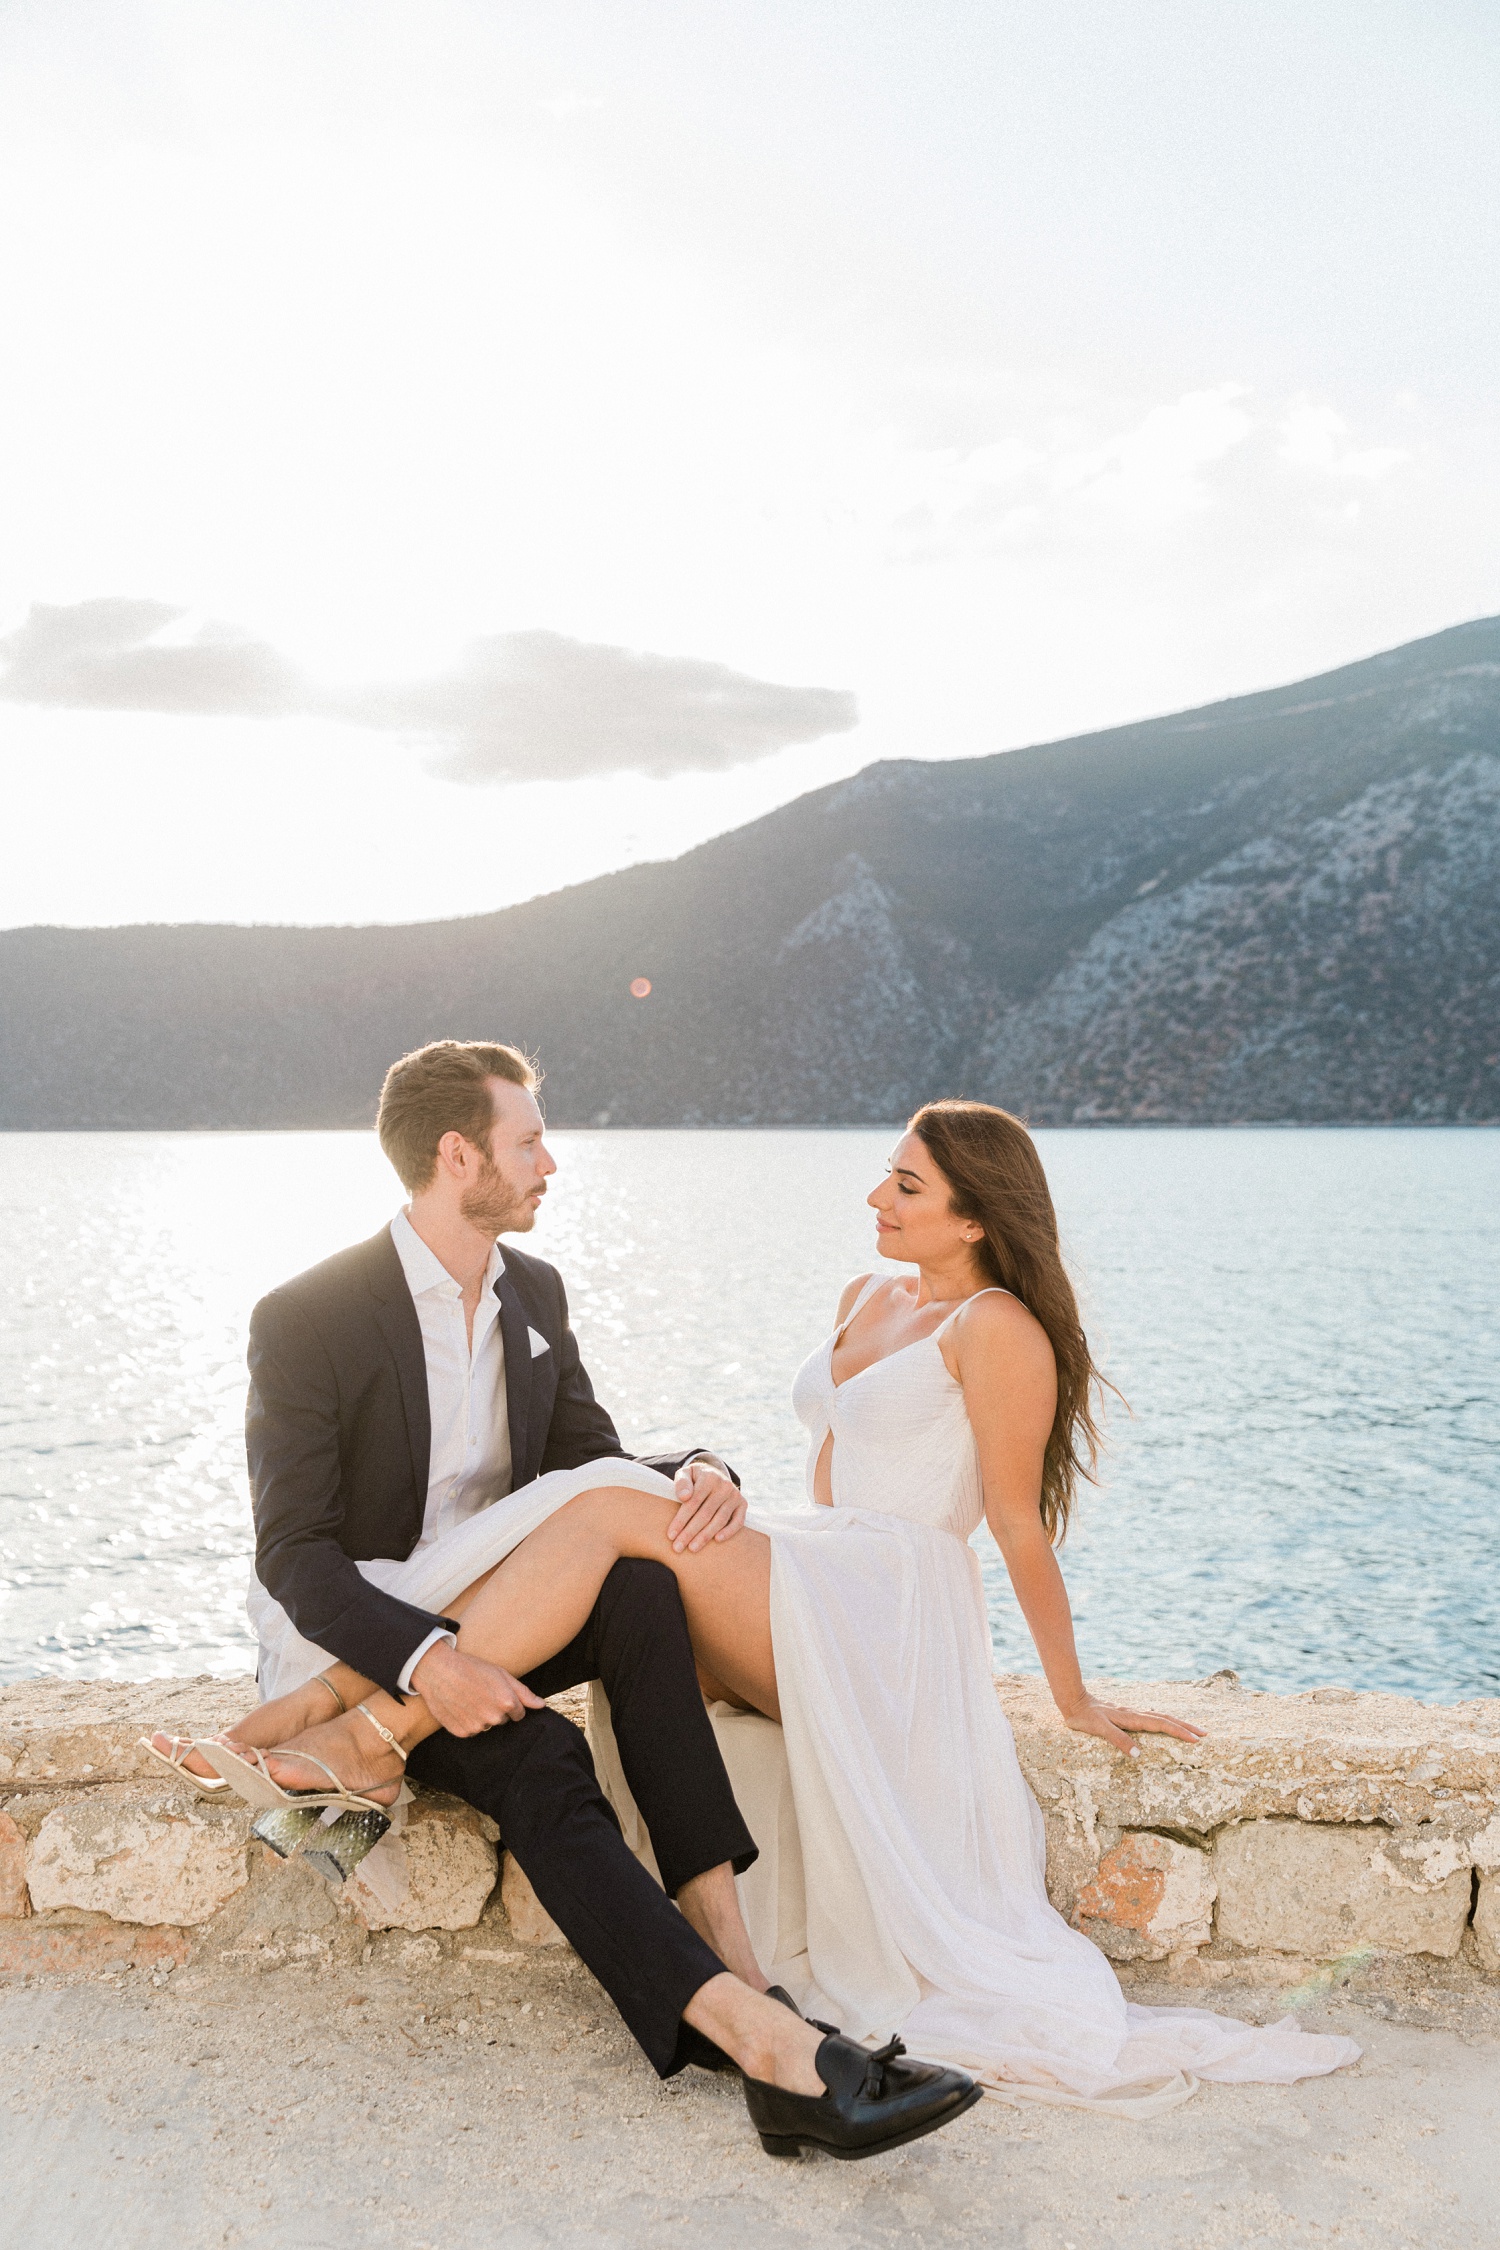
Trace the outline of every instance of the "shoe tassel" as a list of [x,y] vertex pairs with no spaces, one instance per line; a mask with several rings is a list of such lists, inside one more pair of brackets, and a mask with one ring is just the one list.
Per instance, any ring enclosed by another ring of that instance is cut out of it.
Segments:
[[877,2100],[883,2098],[885,2087],[885,2065],[908,2051],[899,2036],[893,2036],[885,2045],[871,2053],[865,2079],[861,2090],[863,2098]]

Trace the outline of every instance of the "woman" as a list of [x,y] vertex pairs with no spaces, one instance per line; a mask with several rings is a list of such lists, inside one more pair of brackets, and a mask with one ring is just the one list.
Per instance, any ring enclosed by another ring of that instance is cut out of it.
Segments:
[[[1129,2007],[1107,1960],[1046,1899],[1042,1824],[996,1698],[978,1562],[967,1539],[988,1518],[1064,1721],[1133,1756],[1136,1731],[1200,1738],[1181,1720],[1099,1704],[1083,1687],[1055,1545],[1095,1454],[1094,1371],[1058,1246],[1055,1216],[1036,1147],[1018,1120],[982,1104],[939,1101],[918,1112],[873,1195],[880,1255],[916,1268],[915,1276],[865,1276],[844,1291],[834,1332],[797,1374],[793,1404],[811,1433],[807,1514],[756,1517],[741,1535],[675,1551],[665,1535],[677,1504],[663,1479],[613,1463],[569,1474],[575,1486],[517,1549],[457,1599],[431,1596],[462,1615],[460,1646],[521,1674],[573,1637],[621,1555],[651,1555],[674,1568],[735,1785],[762,1853],[751,1925],[766,1966],[809,2013],[829,2015],[857,2037],[897,2029],[927,2056],[961,2063],[1007,2094],[1143,2113],[1184,2097],[1193,2076],[1288,2081],[1354,2060],[1353,2042],[1305,2035],[1291,2018],[1267,2031],[1197,2011]],[[319,1781],[309,1756],[357,1787],[393,1795],[401,1757],[434,1723],[336,1665],[292,1699],[254,1714],[254,1739],[283,1741],[269,1771],[293,1788]],[[600,1763],[623,1797],[603,1729]],[[324,1725],[329,1689],[350,1711]]]

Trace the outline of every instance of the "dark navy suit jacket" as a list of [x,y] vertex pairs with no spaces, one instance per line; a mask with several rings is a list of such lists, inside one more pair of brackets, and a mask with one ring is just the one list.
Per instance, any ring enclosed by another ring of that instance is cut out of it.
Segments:
[[[256,1534],[256,1574],[305,1637],[392,1692],[410,1655],[442,1620],[372,1585],[354,1566],[361,1559],[408,1557],[421,1535],[428,1484],[431,1437],[425,1357],[417,1312],[388,1228],[277,1288],[257,1304],[250,1323],[247,1449]],[[514,1488],[544,1473],[604,1457],[629,1458],[581,1363],[560,1274],[541,1259],[504,1246],[505,1269],[495,1285],[503,1344]],[[644,1459],[670,1477],[698,1448]],[[533,1357],[529,1327],[550,1347]]]

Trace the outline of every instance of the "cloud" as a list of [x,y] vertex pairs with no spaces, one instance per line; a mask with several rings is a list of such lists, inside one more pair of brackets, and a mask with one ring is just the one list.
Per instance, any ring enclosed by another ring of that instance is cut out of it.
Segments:
[[591,644],[542,630],[488,636],[471,644],[451,668],[426,680],[337,687],[319,684],[267,643],[225,624],[207,623],[188,630],[188,612],[157,601],[105,597],[69,606],[35,605],[19,628],[0,639],[0,697],[64,708],[267,718],[312,715],[404,737],[426,750],[434,773],[464,783],[570,778],[629,770],[664,775],[690,770],[724,770],[855,726],[857,702],[848,691],[779,685],[737,673],[722,664]]
[[307,710],[313,690],[293,666],[268,645],[229,627],[207,624],[190,637],[170,637],[189,613],[157,601],[104,597],[69,606],[34,605],[22,625],[0,641],[0,657],[7,667],[0,677],[0,695],[12,700],[66,707],[209,715],[280,716]]
[[1348,422],[1331,407],[1304,398],[1294,401],[1281,422],[1281,459],[1297,467],[1374,482],[1410,457],[1402,448],[1357,446]]
[[451,673],[414,686],[380,689],[350,700],[349,716],[451,747],[440,754],[435,769],[456,781],[490,781],[545,773],[557,778],[627,769],[662,775],[689,769],[724,769],[854,726],[858,717],[854,696],[841,691],[783,686],[740,675],[721,664],[585,643],[543,630],[493,636],[473,643]]
[[[1329,482],[1375,483],[1411,459],[1401,447],[1363,444],[1337,410],[1303,398],[1262,400],[1243,382],[1229,381],[1128,411],[1107,400],[1073,402],[1065,413],[1048,397],[1000,398],[990,414],[1010,417],[1010,430],[974,445],[921,448],[894,443],[871,457],[867,477],[870,531],[902,562],[1090,548],[1113,568],[1133,568],[1132,545],[1175,535],[1188,555],[1195,520],[1215,520],[1220,541],[1265,539],[1287,556],[1323,539]],[[1060,614],[1070,613],[1078,597],[1064,589],[1056,594]]]

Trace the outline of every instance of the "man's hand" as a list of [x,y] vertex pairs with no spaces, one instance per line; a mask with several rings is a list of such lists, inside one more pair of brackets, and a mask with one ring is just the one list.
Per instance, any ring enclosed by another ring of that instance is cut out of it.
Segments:
[[544,1700],[500,1667],[462,1653],[449,1642],[437,1642],[421,1657],[412,1674],[412,1687],[422,1697],[435,1721],[457,1737],[470,1737],[498,1725],[522,1719],[529,1710],[544,1708]]
[[747,1504],[744,1496],[717,1462],[700,1457],[684,1465],[677,1473],[673,1484],[680,1505],[668,1528],[668,1538],[675,1552],[697,1552],[711,1541],[719,1542],[732,1537],[743,1527]]

